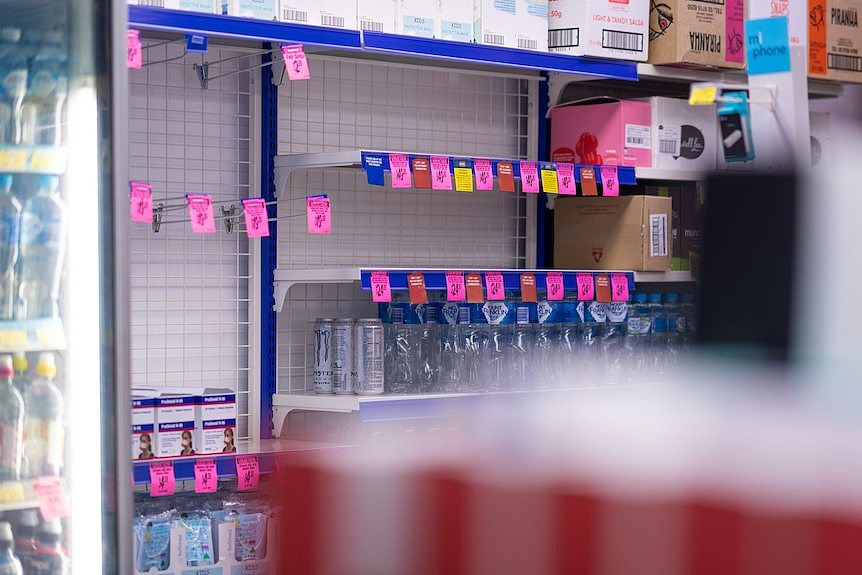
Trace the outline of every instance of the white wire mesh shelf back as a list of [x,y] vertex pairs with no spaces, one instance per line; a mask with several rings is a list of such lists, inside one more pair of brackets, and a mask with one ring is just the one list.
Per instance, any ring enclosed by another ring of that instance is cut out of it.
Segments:
[[[218,387],[236,390],[238,405],[238,433],[241,438],[249,437],[249,302],[250,258],[248,241],[243,233],[226,234],[218,219],[219,230],[213,235],[193,234],[188,223],[163,224],[157,234],[144,224],[133,224],[130,239],[132,384],[141,387]],[[154,63],[138,71],[130,71],[130,178],[151,183],[155,204],[184,205],[184,194],[201,193],[212,195],[214,202],[237,200],[255,195],[251,167],[252,88],[249,73],[243,72],[211,82],[207,90],[202,90],[192,64],[237,56],[245,52],[211,45],[206,55],[188,55],[169,62],[161,62],[184,54],[182,42],[144,49],[144,63]],[[210,76],[250,66],[254,55],[211,66]],[[165,212],[165,220],[189,219],[186,209]],[[144,39],[144,46],[164,41]]]
[[[463,72],[450,72],[380,63],[360,63],[344,59],[310,56],[311,81],[283,83],[279,89],[279,155],[365,149],[524,159],[534,154],[535,140],[528,131],[537,90],[537,80]],[[283,197],[298,200],[281,203],[279,216],[301,212],[301,197],[327,192],[332,199],[333,232],[332,236],[308,236],[304,218],[279,221],[279,267],[295,269],[330,267],[387,266],[392,267],[525,267],[527,260],[528,207],[526,198],[521,193],[396,190],[386,187],[369,186],[362,170],[341,168],[293,171]],[[279,319],[279,392],[300,392],[311,388],[310,368],[312,355],[311,323],[318,317],[377,317],[376,305],[355,285],[294,285]]]

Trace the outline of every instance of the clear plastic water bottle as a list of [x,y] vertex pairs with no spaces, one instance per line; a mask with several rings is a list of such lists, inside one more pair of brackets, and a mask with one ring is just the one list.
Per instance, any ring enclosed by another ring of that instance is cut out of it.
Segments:
[[7,27],[0,29],[0,144],[20,144],[22,140],[22,105],[27,92],[28,70],[26,54],[19,44],[21,36],[21,29]]
[[581,345],[581,351],[583,359],[583,376],[580,384],[589,386],[599,384],[605,370],[602,365],[601,348],[601,342],[605,329],[607,309],[606,304],[594,301],[584,303],[584,322],[580,333]]
[[62,546],[62,526],[59,518],[42,523],[37,535],[37,551],[32,560],[32,575],[69,575],[69,560]]
[[510,375],[511,379],[509,389],[518,390],[525,390],[534,383],[532,369],[532,358],[535,345],[536,303],[510,302],[510,312],[513,316],[509,349],[511,370]]
[[34,510],[26,510],[21,512],[15,528],[15,554],[18,558],[21,564],[23,573],[26,575],[32,574],[32,560],[36,552],[37,545],[36,534],[39,523],[38,513]]
[[415,328],[417,332],[416,338],[418,343],[415,361],[416,368],[415,372],[414,391],[422,393],[430,393],[438,390],[437,386],[440,358],[440,351],[438,325],[438,307],[436,303],[430,303],[410,306],[418,322]]
[[59,476],[63,465],[64,453],[64,399],[61,391],[54,383],[56,372],[54,355],[50,353],[41,353],[36,368],[36,377],[24,398],[25,413],[24,422],[24,451],[28,477],[47,476]]
[[22,106],[22,144],[58,146],[62,143],[63,112],[68,89],[68,77],[66,53],[62,48],[63,32],[51,31],[45,33],[42,47],[31,61],[28,79],[27,94]]
[[0,480],[16,480],[20,478],[22,465],[24,403],[20,394],[15,388],[12,382],[14,375],[12,359],[11,355],[1,355],[0,360]]
[[13,551],[14,545],[13,535],[11,526],[8,521],[0,521],[0,575],[23,575],[22,565],[18,558]]
[[559,379],[561,387],[575,387],[581,376],[582,361],[580,332],[583,326],[584,302],[573,300],[565,300],[562,305],[562,323],[560,329],[559,357],[560,365],[560,372]]
[[535,379],[535,383],[538,388],[548,388],[557,387],[559,380],[559,343],[560,339],[563,302],[555,301],[539,301],[536,306],[536,320],[533,360]]
[[504,390],[508,374],[509,342],[512,319],[509,313],[509,307],[505,301],[488,301],[483,304],[475,304],[475,313],[481,313],[487,325],[486,329],[485,348],[482,361],[482,379],[479,387],[480,391],[498,392]]
[[439,363],[438,388],[445,393],[452,393],[457,391],[463,380],[464,372],[464,338],[461,332],[464,325],[459,323],[460,316],[458,302],[439,302],[438,307],[439,335],[440,339],[439,350],[440,358]]
[[606,380],[612,383],[619,383],[625,379],[624,358],[624,340],[626,332],[626,322],[628,307],[627,302],[612,302],[605,305],[607,322],[602,337],[602,363]]
[[666,293],[664,299],[664,313],[667,323],[667,329],[665,355],[665,367],[671,367],[677,365],[680,357],[682,344],[685,332],[685,319],[681,312],[677,293]]
[[695,297],[693,293],[687,293],[682,295],[681,312],[685,322],[685,330],[684,345],[687,347],[692,344],[696,333],[696,316]]
[[625,361],[629,380],[637,380],[645,377],[647,366],[652,364],[646,360],[649,352],[649,339],[651,331],[652,321],[647,303],[647,293],[634,293],[633,300],[629,305],[626,324],[625,351]]
[[8,174],[0,174],[0,320],[9,320],[14,318],[15,298],[15,273],[20,235],[21,213],[22,209],[20,203],[12,193],[13,176]]
[[477,392],[486,390],[486,383],[483,377],[484,373],[483,364],[488,344],[489,333],[487,320],[482,312],[480,305],[476,304],[459,303],[459,309],[460,319],[466,322],[462,326],[463,342],[465,353],[465,359],[464,380],[458,390],[462,392]]
[[59,179],[55,176],[40,176],[38,190],[24,205],[21,221],[21,230],[19,246],[19,278],[18,282],[19,308],[18,316],[23,319],[30,319],[56,317],[58,313],[58,300],[66,249],[67,221],[67,208],[58,191]]
[[648,305],[651,323],[650,341],[649,348],[649,367],[650,375],[659,375],[664,372],[665,353],[667,342],[667,317],[664,312],[664,308],[661,302],[661,293],[650,293],[648,296]]
[[407,393],[412,386],[414,379],[415,358],[418,346],[416,339],[418,332],[411,328],[411,322],[418,325],[418,318],[413,314],[409,303],[393,301],[379,304],[380,318],[384,326],[384,367],[386,392],[396,394]]

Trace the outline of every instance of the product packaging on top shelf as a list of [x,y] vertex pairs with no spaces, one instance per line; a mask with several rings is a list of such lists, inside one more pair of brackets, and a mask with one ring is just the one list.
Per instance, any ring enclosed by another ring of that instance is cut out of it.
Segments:
[[652,121],[651,127],[652,167],[660,169],[692,171],[706,173],[715,170],[717,157],[716,142],[717,123],[715,106],[690,106],[686,100],[663,97],[648,98],[651,105]]
[[163,7],[169,9],[208,13],[221,13],[221,0],[140,0],[139,4],[159,7]]
[[649,101],[619,100],[608,98],[592,98],[555,106],[551,111],[551,160],[562,162],[650,167],[652,163],[651,154],[651,114]]
[[437,0],[438,10],[437,22],[438,30],[437,37],[446,40],[473,42],[473,3],[465,0]]
[[474,35],[476,42],[497,46],[547,51],[548,7],[548,0],[474,0]]
[[391,34],[396,32],[396,10],[397,0],[357,0],[357,14],[358,28],[361,30],[389,33]]
[[312,0],[280,0],[279,5],[279,21],[286,22],[304,24],[320,25],[320,11],[319,2]]
[[200,391],[195,420],[197,432],[195,438],[197,454],[228,453],[236,452],[236,421],[237,413],[235,392],[228,389],[217,389],[207,388]]
[[278,19],[278,0],[219,0],[221,8],[221,13],[226,15],[272,21]]
[[171,393],[167,392],[159,395],[156,402],[156,424],[157,428],[156,441],[156,457],[172,457],[194,455],[196,451],[195,443],[196,415],[199,397],[189,393]]
[[549,0],[549,20],[548,41],[549,51],[569,54],[638,61],[647,61],[649,41],[649,3],[644,1],[594,0]]
[[791,46],[805,46],[807,42],[808,0],[780,0],[758,1],[751,0],[747,3],[748,19],[759,19],[784,16],[788,18],[789,37]]
[[431,38],[435,37],[437,30],[438,4],[436,0],[396,0],[396,33],[404,35]]
[[745,8],[744,0],[664,0],[650,3],[649,32],[650,39],[649,52],[649,62],[653,64],[689,64],[729,68],[743,68],[745,64],[745,43],[744,32]]
[[313,22],[315,24],[336,28],[358,30],[357,15],[357,5],[356,0],[319,0],[315,3],[319,6],[319,22]]
[[155,425],[156,394],[145,390],[132,390],[132,405],[131,418],[132,438],[131,455],[132,459],[150,459],[155,457],[156,430]]
[[859,25],[859,21],[862,4],[859,0],[809,0],[808,35],[808,76],[848,82],[862,83],[862,29]]
[[666,271],[671,269],[672,257],[671,248],[672,203],[671,198],[644,196],[606,197],[575,197],[565,196],[557,199],[554,211],[554,266],[560,269]]

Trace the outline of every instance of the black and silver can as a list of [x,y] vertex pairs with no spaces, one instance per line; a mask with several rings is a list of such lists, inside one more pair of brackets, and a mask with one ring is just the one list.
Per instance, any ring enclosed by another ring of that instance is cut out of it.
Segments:
[[333,394],[333,333],[334,319],[321,318],[314,323],[314,356],[313,375],[314,391],[319,394]]
[[354,348],[355,376],[353,384],[353,391],[359,395],[378,395],[384,393],[384,367],[383,363],[384,349],[384,334],[382,322],[378,319],[360,319],[356,321],[354,339],[355,344]]
[[332,389],[334,393],[342,395],[353,394],[354,350],[354,341],[355,321],[351,319],[338,319],[333,323],[332,334]]

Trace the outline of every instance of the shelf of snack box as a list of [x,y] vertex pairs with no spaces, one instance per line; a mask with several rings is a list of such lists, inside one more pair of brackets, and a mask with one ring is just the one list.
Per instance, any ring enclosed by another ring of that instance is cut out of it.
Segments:
[[362,289],[371,291],[371,273],[378,271],[386,271],[389,276],[391,290],[407,290],[407,276],[415,272],[422,272],[427,290],[446,290],[446,271],[457,271],[467,273],[474,272],[482,274],[482,285],[485,285],[485,271],[497,271],[502,274],[505,290],[521,290],[521,276],[526,273],[534,273],[537,290],[544,290],[546,286],[546,279],[548,272],[562,272],[564,290],[577,291],[576,273],[588,273],[594,276],[621,273],[626,275],[629,291],[635,291],[636,276],[632,271],[604,270],[600,271],[590,270],[581,271],[567,270],[506,269],[500,270],[451,269],[447,270],[439,269],[368,267],[362,268],[276,269],[274,274],[275,286],[275,310],[281,312],[287,293],[294,284],[352,283],[360,281]]
[[22,146],[0,145],[0,173],[20,173],[29,174],[62,175],[66,168],[66,152],[65,148],[50,146]]
[[28,509],[34,509],[40,507],[39,501],[36,494],[36,484],[40,482],[52,483],[65,493],[68,494],[68,490],[64,480],[61,478],[51,477],[41,478],[16,480],[4,481],[0,482],[0,512],[4,512]]
[[546,71],[637,81],[637,68],[633,62],[591,59],[553,53],[484,45],[474,43],[422,38],[377,32],[349,30],[316,26],[165,9],[146,6],[129,6],[128,26],[132,28],[194,34],[259,42],[290,43],[344,50],[373,59],[381,57],[394,56],[404,63],[444,65],[450,62],[454,68],[472,68],[539,72]]
[[318,451],[343,448],[343,444],[281,439],[271,440],[250,440],[237,442],[237,453],[222,453],[202,454],[185,457],[162,458],[133,461],[133,471],[134,483],[140,485],[150,483],[150,463],[168,461],[173,463],[175,481],[191,481],[195,480],[194,471],[195,462],[199,459],[212,458],[215,462],[218,479],[231,479],[236,478],[236,456],[251,455],[257,455],[260,474],[272,473],[276,472],[276,461],[279,456],[285,454]]
[[55,351],[66,349],[66,338],[62,323],[58,317],[51,319],[45,319],[14,321],[0,321],[0,353]]

